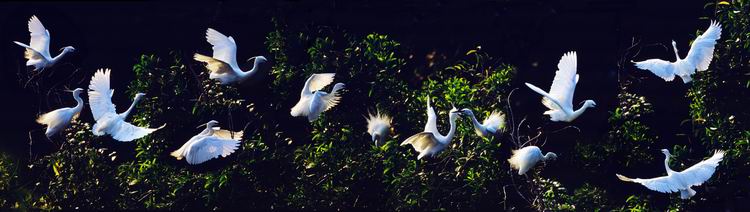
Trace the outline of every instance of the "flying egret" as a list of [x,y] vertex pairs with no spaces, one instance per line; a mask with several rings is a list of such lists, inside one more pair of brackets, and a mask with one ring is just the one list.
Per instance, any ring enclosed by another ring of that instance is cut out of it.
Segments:
[[338,104],[340,100],[339,91],[344,88],[344,83],[339,83],[335,84],[330,94],[319,90],[332,82],[336,73],[322,73],[320,74],[314,74],[308,78],[301,92],[301,96],[299,102],[291,109],[290,114],[295,117],[302,116],[306,116],[310,122],[312,122],[319,118],[320,114],[332,108]]
[[649,189],[663,193],[680,192],[680,197],[683,199],[688,199],[695,195],[696,191],[690,188],[693,186],[699,186],[710,178],[714,173],[716,168],[722,160],[724,155],[724,150],[717,150],[713,156],[694,165],[680,172],[676,172],[670,169],[668,164],[671,153],[666,149],[661,150],[665,157],[664,163],[667,174],[667,176],[645,179],[641,179],[639,178],[633,179],[617,174],[616,175],[621,181],[640,183]]
[[72,91],[73,96],[77,103],[75,107],[68,107],[57,109],[39,116],[35,121],[40,124],[47,125],[47,128],[45,134],[48,138],[60,132],[68,126],[72,120],[78,117],[83,107],[83,101],[79,95],[83,92],[83,88],[78,88]]
[[382,114],[378,111],[374,116],[371,112],[369,115],[369,119],[367,116],[366,118],[368,125],[367,124],[368,129],[367,132],[372,136],[372,140],[377,147],[385,143],[385,140],[389,135],[392,118],[386,114]]
[[212,120],[205,124],[206,128],[200,133],[194,136],[178,149],[169,154],[179,160],[185,158],[188,163],[193,165],[202,163],[211,159],[217,158],[220,156],[225,157],[233,153],[238,147],[243,135],[243,131],[235,132],[227,131],[214,126],[218,125],[218,121]]
[[505,125],[505,115],[500,112],[496,110],[491,112],[491,114],[487,117],[486,117],[482,123],[479,123],[472,110],[466,108],[461,110],[461,114],[470,116],[475,130],[476,134],[482,137],[488,137],[491,135],[495,135],[500,133],[504,131],[506,126]]
[[558,68],[550,89],[549,93],[529,83],[525,83],[529,88],[543,96],[542,102],[549,110],[543,113],[549,115],[551,121],[560,121],[571,122],[583,113],[584,113],[587,108],[596,106],[596,103],[592,100],[586,100],[583,106],[577,110],[573,111],[573,107],[572,102],[575,88],[578,82],[579,76],[576,72],[577,66],[576,52],[574,50],[563,55],[558,64]]
[[111,101],[113,90],[110,89],[110,69],[98,69],[90,81],[88,96],[89,96],[89,102],[93,117],[96,122],[92,128],[93,134],[99,136],[110,134],[116,140],[126,142],[143,137],[159,129],[163,128],[166,124],[158,128],[144,128],[135,126],[125,121],[125,119],[135,106],[146,94],[140,93],[136,94],[132,104],[125,113],[117,114],[115,106]]
[[695,73],[696,70],[701,71],[707,70],[712,60],[713,56],[714,47],[721,34],[721,26],[717,21],[712,21],[710,27],[701,35],[694,40],[688,53],[686,58],[680,58],[676,45],[676,43],[673,39],[672,44],[676,58],[676,62],[670,62],[659,59],[650,59],[638,62],[633,62],[637,68],[644,70],[648,70],[667,81],[672,81],[676,75],[680,76],[685,84],[692,80],[691,75]]
[[544,161],[557,158],[556,154],[552,152],[548,152],[543,155],[539,147],[535,146],[527,146],[517,150],[513,150],[511,158],[508,160],[512,168],[517,169],[519,175],[523,175],[539,161]]
[[16,41],[13,43],[25,48],[24,57],[27,59],[26,66],[33,66],[35,67],[34,71],[42,71],[46,68],[52,67],[55,64],[67,53],[75,51],[75,47],[69,46],[61,48],[61,53],[54,57],[51,56],[49,51],[50,39],[50,33],[42,24],[36,16],[32,16],[28,22],[28,27],[30,34],[30,41],[29,45]]
[[244,83],[244,81],[257,73],[259,68],[259,64],[263,63],[267,61],[265,57],[261,56],[252,57],[247,61],[254,59],[254,65],[252,69],[248,71],[242,71],[238,65],[236,58],[237,46],[234,40],[231,36],[228,37],[221,33],[209,27],[206,33],[206,39],[213,47],[213,57],[206,56],[198,53],[194,53],[194,60],[201,62],[206,63],[206,68],[210,71],[209,79],[217,79],[223,85]]
[[455,134],[456,126],[456,120],[458,119],[460,111],[454,107],[450,110],[449,117],[450,128],[448,134],[444,136],[439,133],[437,129],[437,117],[434,110],[431,106],[430,101],[429,95],[427,98],[427,111],[428,119],[423,132],[414,135],[406,139],[400,146],[411,144],[415,150],[420,154],[417,157],[418,160],[428,155],[433,157],[447,147]]

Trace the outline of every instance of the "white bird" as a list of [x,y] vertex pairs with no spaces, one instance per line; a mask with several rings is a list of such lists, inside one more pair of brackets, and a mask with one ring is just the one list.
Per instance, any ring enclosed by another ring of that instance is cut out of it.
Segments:
[[69,46],[61,48],[61,53],[54,57],[51,56],[49,51],[50,39],[50,33],[42,24],[36,16],[32,16],[28,23],[28,27],[30,34],[30,41],[29,45],[16,41],[13,43],[25,48],[24,57],[27,59],[26,66],[34,66],[36,71],[42,71],[46,68],[52,67],[55,64],[67,53],[75,51],[75,47]]
[[72,120],[78,117],[83,107],[83,101],[79,95],[83,92],[83,88],[78,88],[72,91],[74,99],[76,100],[77,104],[75,107],[68,107],[57,109],[39,116],[35,121],[40,124],[47,125],[47,128],[45,134],[48,138],[60,132],[68,126]]
[[649,70],[656,75],[662,78],[666,81],[672,81],[676,75],[680,76],[685,84],[692,80],[691,75],[695,73],[696,70],[701,71],[707,70],[712,60],[713,56],[714,47],[721,34],[721,26],[718,22],[712,21],[710,27],[701,35],[694,40],[688,53],[686,58],[680,58],[676,45],[676,43],[673,39],[672,44],[676,58],[676,62],[670,62],[658,59],[650,59],[638,62],[633,62],[637,68],[644,70]]
[[470,116],[475,130],[476,134],[482,137],[488,137],[492,135],[496,135],[503,132],[505,129],[505,115],[500,112],[496,110],[491,112],[489,116],[484,119],[482,123],[479,123],[472,110],[464,108],[466,109],[462,109],[460,114],[464,114]]
[[164,127],[166,124],[158,128],[145,128],[135,126],[125,121],[125,119],[135,106],[146,94],[140,93],[136,94],[132,104],[125,113],[117,114],[115,106],[111,101],[113,90],[110,89],[110,69],[99,69],[94,75],[91,80],[88,94],[89,98],[89,102],[93,117],[96,122],[92,128],[93,134],[99,136],[110,134],[116,140],[126,142],[140,138]]
[[367,124],[368,129],[367,132],[371,135],[372,139],[376,146],[379,146],[385,143],[385,140],[389,135],[392,118],[386,114],[382,114],[378,111],[374,116],[371,112],[366,118],[368,125]]
[[266,58],[262,56],[253,57],[247,60],[255,59],[253,68],[248,71],[242,71],[238,65],[236,58],[237,46],[234,40],[231,36],[228,37],[221,33],[209,27],[206,33],[206,39],[213,47],[213,57],[209,57],[198,53],[194,54],[194,59],[197,61],[206,63],[206,68],[210,71],[209,79],[217,79],[223,85],[244,83],[244,81],[257,73],[259,68],[259,64],[266,62]]
[[577,73],[577,64],[576,53],[574,50],[563,55],[558,64],[558,68],[550,89],[549,93],[529,83],[525,83],[529,88],[543,96],[542,102],[549,110],[543,113],[549,115],[551,121],[560,121],[571,122],[585,112],[587,108],[596,106],[596,103],[592,100],[586,100],[583,106],[574,112],[572,103],[574,93],[579,77]]
[[202,163],[211,159],[218,158],[219,156],[226,157],[234,152],[238,147],[243,135],[243,131],[233,132],[215,127],[218,123],[217,121],[213,120],[205,124],[206,128],[200,133],[194,136],[178,149],[169,154],[179,160],[185,158],[188,163],[193,165]]
[[319,90],[333,82],[335,73],[322,73],[320,74],[314,74],[308,78],[301,92],[301,96],[299,102],[291,109],[290,113],[293,117],[306,116],[311,123],[318,118],[322,112],[324,112],[332,108],[338,104],[340,100],[339,91],[344,88],[344,83],[339,83],[335,84],[330,94]]
[[428,119],[423,132],[414,135],[406,139],[400,146],[411,144],[415,150],[420,154],[417,157],[418,160],[428,155],[433,157],[447,147],[451,141],[455,133],[456,127],[456,120],[458,119],[460,111],[454,107],[449,111],[449,120],[450,128],[448,134],[444,136],[439,133],[437,129],[437,117],[434,110],[431,106],[430,101],[429,95],[427,98],[427,111]]
[[706,160],[700,162],[680,172],[676,172],[670,169],[668,163],[671,155],[667,149],[661,149],[662,153],[666,156],[664,163],[667,174],[667,176],[645,179],[641,179],[639,178],[633,179],[617,174],[616,175],[620,180],[642,184],[649,189],[663,193],[680,192],[680,197],[683,199],[688,199],[696,194],[695,190],[691,189],[692,186],[699,186],[710,178],[714,173],[716,168],[722,160],[725,152],[721,150],[716,151],[713,156]]
[[552,152],[548,152],[543,155],[539,147],[535,146],[527,146],[517,150],[513,150],[511,158],[508,160],[512,168],[517,169],[519,175],[523,175],[539,161],[544,161],[557,158],[556,154]]

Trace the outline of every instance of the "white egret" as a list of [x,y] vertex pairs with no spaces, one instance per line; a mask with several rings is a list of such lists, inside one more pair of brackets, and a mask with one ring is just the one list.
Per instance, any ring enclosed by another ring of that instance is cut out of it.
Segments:
[[233,153],[238,147],[243,135],[243,131],[233,132],[215,127],[218,123],[218,121],[212,120],[205,124],[206,128],[200,133],[189,140],[177,150],[169,154],[179,160],[185,158],[188,163],[193,165],[202,163],[211,159],[217,158],[220,156],[225,157]]
[[560,121],[571,122],[585,112],[587,108],[596,106],[596,103],[592,100],[586,100],[583,106],[574,112],[572,103],[574,93],[579,77],[577,73],[577,64],[576,53],[574,50],[563,55],[558,64],[558,68],[550,89],[549,93],[529,83],[525,83],[529,88],[543,96],[542,102],[549,110],[543,113],[549,115],[551,121]]
[[83,101],[79,95],[83,92],[83,88],[78,88],[72,91],[73,96],[77,103],[75,107],[68,107],[57,109],[39,116],[35,121],[40,124],[47,125],[47,128],[45,134],[48,138],[60,132],[68,126],[72,120],[78,117],[83,107]]
[[339,83],[335,84],[330,94],[319,90],[333,82],[335,73],[322,73],[320,74],[314,74],[308,78],[301,92],[301,97],[297,104],[291,109],[290,114],[295,117],[302,116],[306,116],[311,123],[318,118],[322,112],[324,112],[332,108],[338,104],[340,100],[339,91],[344,88],[344,83]]
[[512,168],[517,169],[519,175],[523,175],[539,161],[544,161],[557,158],[556,154],[552,152],[548,152],[543,155],[539,147],[535,146],[527,146],[517,150],[513,150],[511,158],[508,160]]
[[500,112],[496,110],[491,112],[489,116],[484,119],[482,123],[479,122],[475,116],[472,110],[464,108],[466,109],[462,109],[460,114],[462,114],[470,116],[475,130],[476,134],[482,137],[488,137],[492,135],[496,135],[503,132],[505,129],[505,115]]
[[667,149],[663,149],[661,150],[665,157],[664,163],[667,174],[667,176],[645,179],[641,179],[639,178],[633,179],[617,174],[615,175],[622,181],[639,183],[652,190],[664,193],[680,192],[680,197],[683,199],[688,199],[696,194],[695,190],[691,189],[692,186],[699,186],[710,178],[714,173],[716,168],[722,160],[725,152],[721,150],[716,151],[713,156],[694,165],[680,172],[676,172],[670,169],[668,163],[671,155]]
[[688,83],[692,80],[691,75],[694,74],[696,70],[701,71],[707,70],[712,60],[713,56],[714,47],[721,34],[721,26],[718,22],[712,21],[710,27],[701,35],[694,40],[688,53],[686,58],[680,58],[676,45],[676,43],[673,39],[672,44],[676,58],[676,62],[670,62],[659,59],[650,59],[638,62],[633,62],[638,69],[648,70],[667,81],[672,81],[676,75],[681,77],[684,83]]
[[423,132],[414,135],[408,138],[403,142],[401,143],[401,147],[410,143],[418,153],[417,160],[429,155],[429,156],[433,157],[447,147],[451,141],[455,133],[456,127],[456,120],[458,119],[460,111],[454,107],[449,111],[449,120],[450,128],[448,134],[444,136],[439,133],[437,129],[437,117],[434,110],[431,106],[429,95],[427,98],[427,111],[428,119]]
[[371,112],[366,119],[368,124],[368,128],[367,132],[371,135],[372,139],[376,146],[379,146],[385,143],[385,140],[389,135],[392,118],[386,114],[382,114],[378,111],[374,116]]
[[158,128],[145,128],[135,126],[125,121],[128,114],[134,109],[136,104],[146,95],[142,93],[136,94],[132,104],[125,113],[117,114],[115,106],[111,101],[113,90],[110,89],[110,69],[99,69],[95,73],[90,82],[88,95],[89,97],[89,102],[93,117],[96,122],[92,128],[93,134],[99,136],[110,134],[116,140],[126,142],[140,138],[164,127],[166,124]]
[[13,43],[25,48],[24,57],[27,59],[26,66],[34,66],[36,71],[42,71],[46,68],[52,67],[55,64],[67,53],[75,51],[75,47],[69,46],[61,48],[61,53],[54,57],[51,56],[49,51],[50,39],[50,33],[42,24],[36,16],[32,16],[28,22],[28,29],[30,33],[30,41],[29,45],[16,41]]
[[228,37],[221,33],[209,27],[206,33],[206,39],[213,47],[213,57],[209,57],[198,53],[194,54],[194,59],[197,61],[206,63],[206,68],[210,71],[209,79],[217,79],[223,85],[244,83],[244,81],[257,73],[259,68],[259,64],[266,62],[266,58],[262,56],[256,56],[247,60],[254,59],[254,65],[252,69],[248,71],[242,71],[238,65],[236,58],[237,46],[234,40],[231,36]]

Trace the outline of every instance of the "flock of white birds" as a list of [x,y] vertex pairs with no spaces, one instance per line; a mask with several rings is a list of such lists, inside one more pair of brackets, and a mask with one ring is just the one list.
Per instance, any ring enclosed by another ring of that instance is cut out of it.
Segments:
[[[126,142],[141,138],[167,125],[156,128],[139,127],[127,122],[126,118],[145,94],[137,93],[129,109],[119,114],[111,100],[115,90],[110,87],[110,69],[98,69],[91,79],[88,91],[89,104],[95,123],[90,131],[97,136],[110,135],[114,140]],[[449,145],[456,131],[456,122],[459,117],[467,116],[471,119],[476,133],[482,137],[492,137],[505,132],[505,115],[496,109],[480,123],[471,109],[452,108],[449,113],[449,132],[444,136],[437,130],[437,116],[428,95],[426,108],[427,120],[424,130],[404,140],[400,146],[411,144],[418,154],[417,160],[427,156],[434,157]],[[542,96],[542,103],[549,109],[542,114],[549,116],[551,121],[571,122],[597,103],[586,99],[578,110],[573,109],[573,95],[578,81],[576,52],[572,51],[562,56],[549,92],[526,82],[529,88]],[[714,46],[721,35],[721,25],[712,21],[710,27],[701,35],[694,40],[686,57],[681,59],[677,51],[676,42],[672,41],[676,58],[675,62],[653,59],[633,63],[637,68],[648,70],[667,81],[672,81],[675,75],[680,76],[685,84],[690,82],[693,72],[707,70],[713,57]],[[241,70],[236,60],[237,44],[233,38],[210,28],[205,32],[208,43],[212,45],[213,53],[211,57],[196,53],[194,59],[205,64],[210,79],[218,80],[221,85],[234,85],[242,83],[257,73],[260,65],[268,60],[262,56],[253,57],[248,60],[254,60],[254,67],[248,71]],[[680,172],[672,171],[668,165],[670,154],[668,150],[664,149],[667,176],[645,179],[633,179],[617,174],[618,178],[624,181],[639,183],[652,190],[665,193],[680,192],[683,199],[688,199],[697,193],[691,187],[700,185],[711,177],[725,153],[719,150],[710,158]],[[170,154],[179,160],[185,158],[188,164],[199,164],[214,158],[229,156],[238,148],[244,133],[219,129],[217,121],[212,120],[205,124],[205,129]],[[309,77],[305,83],[298,102],[289,112],[293,117],[304,116],[311,122],[318,119],[322,113],[336,106],[341,100],[340,92],[344,87],[344,83],[336,83],[330,93],[321,90],[334,81],[335,73],[318,73]],[[23,48],[27,66],[34,66],[34,71],[40,72],[53,66],[65,55],[76,50],[71,46],[63,47],[59,55],[52,58],[49,51],[50,33],[36,16],[32,16],[28,23],[28,29],[31,37],[29,45],[13,41]],[[37,122],[47,126],[45,135],[49,138],[65,129],[80,113],[84,104],[80,96],[84,89],[78,88],[72,91],[77,106],[58,109],[38,116]],[[518,175],[523,175],[538,162],[556,158],[557,154],[550,152],[543,154],[538,146],[526,146],[512,152],[509,162],[511,167],[518,170]],[[366,118],[368,131],[375,145],[383,145],[391,132],[391,117],[379,112]]]

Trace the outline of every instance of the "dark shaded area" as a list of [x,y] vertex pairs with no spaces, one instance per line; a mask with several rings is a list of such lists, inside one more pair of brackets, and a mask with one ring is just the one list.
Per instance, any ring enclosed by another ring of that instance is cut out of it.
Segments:
[[[1,111],[10,111],[3,124],[7,131],[3,148],[19,157],[28,157],[28,131],[43,129],[33,121],[36,115],[56,108],[75,104],[68,93],[60,92],[64,86],[55,84],[63,80],[69,86],[87,88],[89,78],[97,68],[113,68],[112,85],[116,90],[113,101],[119,105],[129,104],[132,99],[122,92],[133,77],[132,66],[141,54],[167,55],[170,50],[179,50],[188,59],[193,52],[210,53],[210,46],[204,39],[206,27],[211,27],[235,38],[238,44],[238,58],[240,63],[251,56],[268,54],[263,43],[268,32],[272,30],[271,17],[280,17],[291,27],[300,28],[323,25],[336,27],[350,33],[363,36],[371,32],[387,34],[401,43],[413,57],[408,64],[421,75],[429,68],[425,55],[435,52],[438,62],[450,62],[439,58],[460,58],[466,51],[477,46],[506,63],[519,66],[518,82],[529,82],[548,89],[558,61],[565,51],[578,51],[580,82],[573,102],[594,99],[598,105],[571,124],[581,128],[581,134],[571,129],[549,137],[545,151],[562,152],[561,158],[573,151],[573,143],[600,140],[607,134],[609,113],[617,103],[618,77],[638,78],[640,91],[655,107],[654,123],[664,123],[652,126],[663,146],[653,147],[653,155],[659,155],[658,149],[671,147],[674,143],[687,143],[687,138],[674,135],[687,130],[679,124],[688,113],[688,100],[683,96],[687,88],[679,79],[668,83],[647,72],[635,69],[628,61],[657,57],[674,60],[668,41],[675,39],[684,56],[697,29],[705,29],[709,22],[698,17],[710,15],[711,10],[703,9],[704,2],[627,0],[606,1],[602,0],[562,1],[408,1],[398,2],[366,1],[273,1],[204,3],[182,2],[149,2],[3,3],[0,7],[0,40],[3,50],[0,56],[2,99],[8,100]],[[39,94],[18,81],[18,74],[31,69],[23,67],[22,49],[11,42],[15,40],[27,43],[29,37],[26,26],[28,17],[37,14],[52,35],[51,51],[54,56],[62,46],[73,45],[78,50],[56,68],[44,72],[41,77],[41,91],[53,90],[50,96]],[[519,84],[512,101],[516,118],[528,117],[530,126],[542,126],[551,130],[563,128],[569,124],[549,123],[541,114],[544,110],[539,96]],[[570,173],[555,176],[567,186],[576,187],[581,179],[568,167],[548,166],[549,173]],[[640,41],[640,46],[626,55],[634,40]],[[87,106],[81,115],[84,120],[90,120],[90,112]],[[32,136],[39,142],[43,131],[34,131]],[[50,151],[49,147],[39,144],[39,152]],[[631,58],[639,47],[644,47],[637,57]],[[289,124],[290,129],[305,122],[294,122]],[[654,168],[648,173],[661,173],[661,169]],[[603,182],[618,183],[614,177]],[[630,184],[626,189],[643,189]]]

